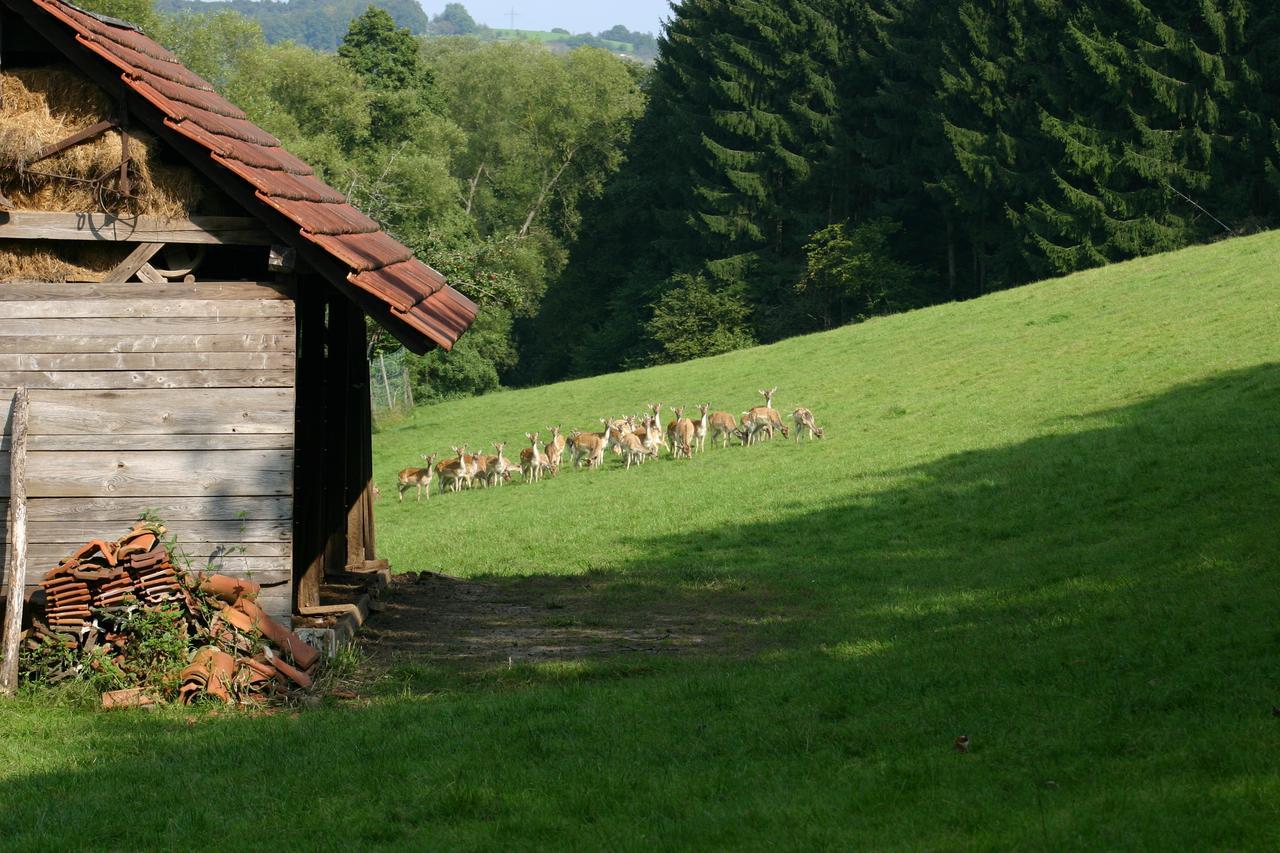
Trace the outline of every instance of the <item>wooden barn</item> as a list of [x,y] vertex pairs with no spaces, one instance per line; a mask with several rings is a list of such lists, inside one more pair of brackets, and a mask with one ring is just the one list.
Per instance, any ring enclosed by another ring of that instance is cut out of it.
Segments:
[[[128,23],[92,14],[59,0],[0,0],[0,390],[9,401],[18,386],[31,389],[27,471],[29,584],[73,549],[93,537],[117,537],[144,511],[162,518],[196,559],[221,554],[223,570],[269,584],[261,603],[274,616],[290,616],[318,606],[324,577],[376,559],[371,484],[371,430],[366,315],[416,352],[453,345],[475,317],[475,306],[343,197],[168,52]],[[4,458],[0,490],[8,497],[8,465]]]

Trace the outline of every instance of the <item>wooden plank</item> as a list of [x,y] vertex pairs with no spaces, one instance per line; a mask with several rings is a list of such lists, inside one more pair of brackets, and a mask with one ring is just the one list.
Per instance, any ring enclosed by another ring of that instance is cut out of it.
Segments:
[[0,319],[0,337],[72,336],[79,337],[141,337],[149,335],[291,335],[294,331],[294,323],[291,317],[142,317],[124,322],[117,318],[46,318],[38,319]]
[[136,275],[139,280],[146,283],[159,284],[168,280],[162,275],[149,263],[144,263],[138,270]]
[[[180,550],[194,569],[202,569],[214,558],[225,561],[229,566],[238,564],[255,567],[283,568],[290,558],[290,550],[288,544],[268,543],[249,543],[241,546],[236,543],[183,543]],[[84,545],[87,539],[74,542],[52,543],[33,543],[28,546],[29,564],[44,573]]]
[[[161,299],[152,297],[79,299],[73,300],[58,298],[59,294],[53,291],[46,300],[18,300],[0,301],[0,319],[83,318],[171,318],[185,317],[207,319],[231,317],[293,317],[293,302],[277,299]],[[120,328],[125,329],[132,327],[121,324]]]
[[[143,497],[238,495],[242,496],[287,495],[292,491],[292,452],[244,450],[212,454],[195,451],[99,451],[33,452],[28,455],[28,494],[34,497],[99,497],[111,495]],[[6,473],[0,490],[7,495],[9,486]],[[0,454],[0,458],[7,467],[9,454]]]
[[32,392],[33,409],[32,432],[39,435],[116,434],[150,434],[291,433],[294,426],[294,393],[292,388],[235,389],[144,389],[128,391],[59,391],[45,390]]
[[[202,520],[165,522],[171,534],[177,535],[184,544],[267,543],[289,543],[292,535],[292,524],[286,520],[243,520],[238,519]],[[129,524],[121,525],[118,533],[109,525],[89,521],[28,521],[28,541],[41,544],[54,543],[83,543],[95,538],[115,538],[128,530]]]
[[[133,249],[128,256],[115,267],[108,271],[102,278],[102,283],[121,283],[126,282],[136,274],[163,246],[164,242],[143,242]],[[59,316],[55,314],[51,316]]]
[[16,281],[0,281],[0,301],[43,301],[53,298],[69,300],[113,299],[164,300],[196,299],[201,300],[292,300],[292,289],[277,282],[218,282],[214,281],[170,282],[164,284],[76,282],[59,283]]
[[[29,449],[44,451],[106,450],[202,450],[209,451],[232,450],[288,450],[294,447],[294,435],[279,433],[248,434],[226,433],[209,435],[170,435],[166,434],[148,435],[72,435],[30,436]],[[0,451],[9,451],[10,437],[4,434],[0,439]]]
[[246,217],[194,217],[190,219],[175,219],[142,216],[123,218],[101,213],[59,213],[28,211],[2,211],[0,215],[0,238],[15,239],[148,242],[214,245],[270,245],[273,241],[268,232],[253,219]]
[[[289,575],[286,565],[287,560],[276,557],[224,557],[213,561],[213,565],[222,567],[218,571],[236,577],[249,577],[260,582],[271,583],[286,580]],[[33,570],[28,576],[25,588],[29,590],[37,585],[47,572],[58,565],[70,552],[61,554],[53,554],[46,559],[38,561],[33,558],[30,562]],[[178,561],[174,565],[193,572],[206,570],[211,562],[206,558],[198,559],[194,557],[185,563]]]
[[198,370],[183,370],[131,371],[127,370],[105,371],[46,371],[40,372],[0,371],[0,388],[24,386],[36,390],[101,390],[214,388],[251,388],[292,387],[294,383],[293,370]]
[[292,352],[296,343],[294,334],[164,334],[135,337],[121,334],[117,328],[112,334],[77,334],[61,336],[0,336],[0,354],[93,353],[181,352]]
[[[80,523],[97,522],[100,529],[109,534],[113,530],[120,530],[111,537],[123,534],[144,512],[152,512],[177,531],[188,521],[290,520],[292,516],[292,499],[288,496],[273,497],[253,496],[220,496],[216,497],[172,497],[159,500],[150,497],[128,498],[119,497],[101,498],[35,498],[28,501],[28,521],[52,522],[57,521]],[[0,511],[7,510],[7,503],[0,500]]]
[[143,352],[133,353],[105,352],[101,353],[22,353],[0,354],[0,371],[44,372],[49,371],[185,370],[295,370],[296,358],[292,352],[213,352],[167,353]]
[[29,415],[29,398],[25,388],[18,388],[12,402],[12,429],[14,440],[14,449],[10,457],[10,491],[11,531],[6,531],[12,545],[12,562],[7,566],[8,582],[7,604],[0,641],[0,695],[12,695],[16,690],[18,679],[18,652],[27,577],[27,498],[26,487],[27,439]]

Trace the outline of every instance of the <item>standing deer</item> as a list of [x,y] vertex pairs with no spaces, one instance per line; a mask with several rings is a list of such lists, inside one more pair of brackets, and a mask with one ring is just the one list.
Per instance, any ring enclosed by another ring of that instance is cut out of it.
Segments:
[[620,446],[625,462],[625,468],[629,470],[633,463],[638,465],[643,463],[648,455],[648,451],[640,437],[633,432],[621,435]]
[[703,452],[704,450],[706,437],[708,429],[708,412],[710,403],[698,404],[700,415],[699,419],[693,421],[694,429],[694,436],[697,452]]
[[683,456],[692,459],[692,446],[695,434],[695,428],[692,420],[684,416],[684,407],[678,407],[673,410],[676,417],[667,431],[672,441],[673,457]]
[[486,463],[486,478],[488,486],[500,486],[509,479],[511,469],[515,467],[504,457],[505,442],[497,442],[493,444],[496,454],[485,457]]
[[549,428],[552,438],[545,448],[545,453],[548,469],[551,475],[555,476],[558,472],[566,445],[566,439],[561,433],[561,427],[557,425]]
[[455,459],[443,460],[436,465],[436,474],[440,481],[442,489],[448,488],[452,491],[456,492],[460,491],[464,482],[469,486],[473,473],[470,462],[471,457],[466,455],[466,444],[459,447],[450,447],[456,455]]
[[416,500],[420,501],[425,487],[427,500],[430,496],[430,485],[433,478],[433,464],[436,458],[435,454],[422,454],[421,458],[425,461],[427,467],[419,468],[408,468],[401,470],[398,474],[398,500],[402,503],[404,493],[409,487],[417,486],[417,495]]
[[825,436],[824,430],[816,425],[812,412],[804,407],[798,407],[793,411],[792,415],[795,426],[795,440],[799,441],[806,430],[810,440],[814,437],[821,439]]
[[[768,390],[758,390],[765,400],[765,405],[753,407],[747,414],[754,420],[765,418],[769,421],[769,429],[765,431],[771,440],[774,430],[781,432],[784,438],[788,436],[788,430],[782,423],[781,416],[772,406],[772,401],[777,389],[776,386]],[[754,441],[754,431],[752,435]],[[755,432],[759,432],[758,428]]]
[[535,432],[525,434],[531,445],[521,450],[520,457],[521,461],[520,466],[526,482],[537,482],[541,477],[542,470],[546,462],[539,444],[540,433]]
[[662,441],[662,435],[657,422],[653,417],[649,417],[644,420],[643,435],[637,434],[640,438],[648,456],[652,458],[658,458]]
[[589,469],[599,467],[603,462],[607,433],[587,433],[577,430],[572,430],[569,441],[575,469],[580,468],[584,458]]

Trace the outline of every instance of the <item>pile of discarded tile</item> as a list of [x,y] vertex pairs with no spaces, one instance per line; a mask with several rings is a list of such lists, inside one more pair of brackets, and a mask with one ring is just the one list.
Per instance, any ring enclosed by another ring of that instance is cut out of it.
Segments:
[[166,690],[185,705],[204,695],[229,704],[254,704],[312,686],[311,672],[320,653],[265,613],[254,601],[262,589],[257,583],[220,574],[190,573],[175,566],[162,540],[164,527],[141,521],[116,542],[95,539],[64,560],[39,582],[44,592],[43,618],[36,614],[24,640],[29,651],[51,643],[69,651],[65,671],[40,673],[44,681],[53,682],[72,676],[90,651],[127,672],[131,636],[120,628],[129,615],[140,610],[163,614],[187,639],[189,662],[178,677],[178,686],[145,684],[102,694],[104,707],[152,705],[164,699]]

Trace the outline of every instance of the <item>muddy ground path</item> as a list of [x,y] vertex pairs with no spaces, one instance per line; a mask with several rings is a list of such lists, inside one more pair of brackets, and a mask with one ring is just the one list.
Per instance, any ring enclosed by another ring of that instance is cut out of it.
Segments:
[[767,601],[745,589],[733,587],[690,590],[666,590],[630,585],[613,577],[548,575],[484,579],[465,579],[427,572],[396,575],[358,636],[358,648],[371,673],[414,662],[463,668],[642,655],[671,656],[709,655],[746,656],[763,647],[760,628],[773,620]]

